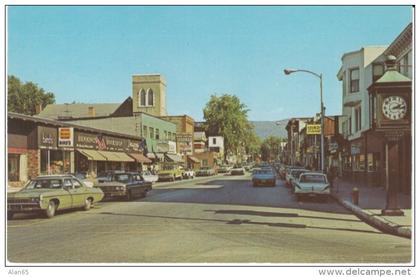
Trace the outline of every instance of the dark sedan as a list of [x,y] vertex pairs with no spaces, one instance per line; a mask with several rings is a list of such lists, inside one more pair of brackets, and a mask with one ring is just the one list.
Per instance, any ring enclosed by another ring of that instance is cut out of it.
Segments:
[[98,187],[104,192],[104,199],[122,198],[127,200],[131,200],[135,198],[145,197],[148,191],[152,190],[152,184],[149,182],[145,182],[139,173],[131,173],[128,172],[124,173],[115,173],[110,176],[109,180],[98,184],[95,186]]

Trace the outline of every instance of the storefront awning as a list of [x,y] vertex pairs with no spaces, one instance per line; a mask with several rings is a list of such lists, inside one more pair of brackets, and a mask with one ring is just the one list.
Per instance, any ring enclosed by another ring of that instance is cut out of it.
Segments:
[[126,154],[122,152],[118,152],[102,151],[98,151],[101,155],[105,156],[107,161],[126,162],[134,162],[135,160]]
[[99,151],[95,150],[79,149],[76,150],[83,155],[89,160],[101,161],[105,161],[107,160],[106,157],[100,154]]
[[201,163],[201,161],[199,159],[192,156],[188,156],[188,160],[189,158],[192,162],[197,163]]
[[168,161],[170,162],[174,162],[178,163],[183,162],[182,157],[176,154],[167,154],[169,153],[165,154],[166,159],[170,160]]
[[128,155],[134,158],[137,162],[142,163],[151,163],[153,162],[142,154],[140,153],[128,153]]
[[147,158],[152,159],[156,159],[156,155],[154,153],[150,152],[146,154]]

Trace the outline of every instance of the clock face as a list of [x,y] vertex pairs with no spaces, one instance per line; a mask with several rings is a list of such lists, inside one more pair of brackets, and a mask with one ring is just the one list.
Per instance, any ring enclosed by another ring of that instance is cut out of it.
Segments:
[[406,102],[403,97],[397,96],[390,96],[385,98],[382,104],[382,110],[385,117],[391,120],[399,120],[404,118],[407,112],[407,106]]

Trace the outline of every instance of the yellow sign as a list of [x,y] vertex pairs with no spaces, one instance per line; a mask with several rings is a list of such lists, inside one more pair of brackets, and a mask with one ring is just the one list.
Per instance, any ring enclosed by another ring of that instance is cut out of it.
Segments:
[[73,128],[66,128],[62,127],[64,128],[59,128],[59,135],[58,142],[58,146],[63,147],[73,147]]
[[321,125],[319,124],[309,124],[306,126],[307,130],[307,135],[317,135],[321,134]]

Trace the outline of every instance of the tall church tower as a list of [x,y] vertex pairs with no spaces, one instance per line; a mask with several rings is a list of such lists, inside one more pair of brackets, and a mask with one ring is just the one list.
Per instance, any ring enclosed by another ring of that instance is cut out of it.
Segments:
[[143,75],[132,75],[132,89],[133,109],[133,113],[137,113],[142,112],[152,115],[157,116],[167,116],[166,107],[166,82],[164,78],[159,74],[148,74]]

